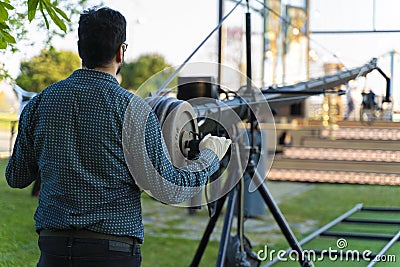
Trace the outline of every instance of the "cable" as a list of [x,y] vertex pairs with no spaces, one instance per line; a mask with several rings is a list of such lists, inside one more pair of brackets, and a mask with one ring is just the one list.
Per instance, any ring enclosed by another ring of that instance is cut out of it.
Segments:
[[223,17],[219,23],[211,32],[200,44],[189,56],[170,76],[161,86],[157,91],[157,93],[165,89],[166,89],[167,86],[175,77],[190,60],[198,51],[208,40],[215,32],[221,28],[223,23],[234,11],[241,4],[243,0],[241,0],[237,2],[237,3],[228,14]]

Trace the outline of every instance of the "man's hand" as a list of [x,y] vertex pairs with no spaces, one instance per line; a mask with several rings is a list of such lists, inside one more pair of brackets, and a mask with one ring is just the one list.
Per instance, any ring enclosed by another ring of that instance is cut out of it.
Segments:
[[201,151],[205,149],[209,149],[213,151],[217,156],[220,161],[224,156],[228,149],[231,143],[231,140],[224,137],[211,136],[211,134],[207,134],[201,141],[199,145],[200,152]]

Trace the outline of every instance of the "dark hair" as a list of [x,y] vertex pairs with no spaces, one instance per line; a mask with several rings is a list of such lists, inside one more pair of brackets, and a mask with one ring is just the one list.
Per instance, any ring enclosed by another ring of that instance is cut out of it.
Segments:
[[126,39],[126,21],[123,15],[119,12],[106,7],[100,9],[92,8],[83,12],[80,16],[78,32],[78,46],[79,54],[82,60],[82,65],[87,68],[92,69],[98,67],[103,67],[109,63],[115,56],[120,46]]

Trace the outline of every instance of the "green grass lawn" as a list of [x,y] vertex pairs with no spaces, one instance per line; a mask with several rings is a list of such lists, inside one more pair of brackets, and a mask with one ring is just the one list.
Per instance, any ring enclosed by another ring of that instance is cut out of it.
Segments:
[[[363,203],[365,207],[400,207],[400,187],[392,186],[385,186],[334,184],[318,184],[315,188],[288,201],[283,202],[280,206],[281,209],[290,223],[294,224],[311,218],[318,221],[319,226],[322,226],[349,210],[359,203]],[[394,235],[400,228],[398,224],[396,227],[390,226],[373,227],[369,225],[356,226],[347,224],[341,224],[331,229],[331,231],[339,232],[363,232],[381,234],[390,234]],[[387,242],[352,239],[348,239],[348,250],[360,250],[358,251],[370,250],[376,253],[380,251]],[[331,249],[338,249],[336,245],[337,238],[318,238],[303,246],[304,249]],[[354,262],[348,265],[342,262],[323,261],[316,263],[316,266],[367,266],[366,261]],[[400,222],[400,214],[388,214],[377,213],[373,214],[369,214],[368,218],[384,219],[396,219]],[[400,244],[396,244],[387,254],[392,254],[396,255],[397,261],[400,261]],[[275,265],[277,266],[298,266],[298,264],[286,262]],[[398,266],[398,263],[390,263],[378,264],[375,266]],[[277,245],[276,249],[282,249],[287,247],[287,243],[283,242]],[[363,218],[362,213],[357,213],[351,217]],[[303,237],[294,231],[300,240]]]
[[[400,207],[400,187],[386,186],[316,184],[312,189],[294,197],[288,196],[281,201],[280,207],[293,228],[296,235],[300,239],[308,234],[298,230],[295,225],[311,220],[315,222],[314,228],[320,227],[353,207],[358,203],[362,203],[366,206]],[[0,163],[0,241],[0,267],[10,266],[15,267],[35,266],[39,255],[37,244],[37,235],[34,231],[33,215],[37,204],[37,199],[30,197],[30,188],[21,190],[8,188],[4,178],[4,172],[7,161],[1,158]],[[165,267],[177,267],[189,265],[197,247],[199,240],[190,236],[183,238],[170,237],[168,235],[175,231],[171,221],[170,230],[161,235],[153,230],[146,234],[145,243],[142,247],[143,259],[143,267],[150,267],[160,266]],[[219,243],[213,240],[209,245],[203,258],[201,266],[215,266]],[[366,241],[349,240],[349,249],[365,249],[378,250],[382,247],[382,243]],[[335,247],[336,239],[318,239],[308,244],[305,248],[326,248],[330,246]],[[265,233],[265,244],[274,243],[273,249],[282,249],[288,246],[282,236],[279,242],[271,242],[269,236]],[[324,262],[318,262],[315,266],[345,266],[340,263]],[[399,253],[400,245],[397,244],[389,253]],[[264,244],[257,244],[252,250],[257,251],[264,248]],[[386,233],[390,233],[394,230],[384,226],[381,230]],[[276,266],[299,266],[296,262]],[[365,263],[355,263],[346,266],[366,266]],[[145,196],[142,201],[154,201]],[[398,266],[387,264],[380,264],[376,266]],[[346,226],[345,230],[353,230],[350,226]],[[397,258],[400,260],[400,254]]]

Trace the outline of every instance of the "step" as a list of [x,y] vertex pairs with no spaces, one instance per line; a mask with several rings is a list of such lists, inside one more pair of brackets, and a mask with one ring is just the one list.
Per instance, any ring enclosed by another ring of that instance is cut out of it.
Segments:
[[379,162],[395,162],[400,163],[400,151],[392,150],[370,149],[337,148],[329,148],[307,147],[285,147],[282,153],[282,157],[286,159],[319,160],[335,160],[346,161]]
[[400,141],[400,128],[388,128],[358,127],[341,127],[334,130],[326,129],[322,129],[320,133],[320,137],[325,138],[331,139],[366,140],[389,140]]
[[400,185],[400,174],[390,174],[384,173],[364,172],[343,171],[329,170],[313,170],[276,168],[272,168],[269,173],[267,179],[275,181],[286,181],[305,182],[309,182],[316,183],[314,182],[327,183],[336,183],[359,184],[384,185]]
[[317,170],[344,171],[362,172],[381,173],[385,173],[400,174],[400,164],[393,162],[362,162],[358,161],[324,160],[311,160],[289,159],[282,158],[280,155],[276,155],[274,161],[271,168],[297,169],[310,170]]
[[309,136],[307,137],[303,137],[300,143],[301,146],[308,147],[331,148],[342,148],[365,149],[372,149],[393,150],[400,150],[400,142],[391,140],[347,140],[345,139],[333,140],[316,137]]

